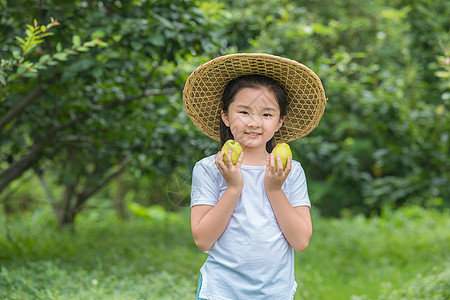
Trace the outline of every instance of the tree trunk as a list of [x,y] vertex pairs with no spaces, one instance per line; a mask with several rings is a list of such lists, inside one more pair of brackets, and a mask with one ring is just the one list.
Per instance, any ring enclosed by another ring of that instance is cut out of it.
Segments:
[[123,220],[127,218],[127,214],[125,202],[124,196],[125,198],[125,189],[123,177],[122,173],[118,175],[117,180],[117,191],[114,200],[114,205],[116,213],[119,218]]
[[61,205],[55,206],[54,205],[54,209],[58,222],[60,228],[65,228],[69,225],[73,226],[76,215],[72,207],[72,201],[75,195],[75,190],[78,183],[74,183],[65,186]]
[[60,228],[71,228],[73,231],[75,228],[74,223],[75,225],[75,219],[76,215],[73,210],[69,209],[68,211],[62,212],[61,213],[59,218],[58,219],[58,223]]

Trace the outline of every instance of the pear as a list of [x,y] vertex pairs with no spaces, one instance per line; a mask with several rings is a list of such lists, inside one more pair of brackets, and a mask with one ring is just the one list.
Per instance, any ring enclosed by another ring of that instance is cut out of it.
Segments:
[[228,153],[228,149],[231,147],[232,148],[231,159],[233,165],[235,165],[240,155],[243,150],[240,144],[231,139],[230,139],[223,145],[222,150],[223,151],[225,152],[223,159],[223,160],[226,165],[226,158]]
[[281,159],[283,167],[283,171],[286,167],[287,163],[287,157],[291,157],[292,160],[292,153],[290,147],[287,143],[280,143],[273,149],[272,153],[273,153],[275,158],[275,162],[276,170],[278,170],[277,161],[277,155],[279,155]]

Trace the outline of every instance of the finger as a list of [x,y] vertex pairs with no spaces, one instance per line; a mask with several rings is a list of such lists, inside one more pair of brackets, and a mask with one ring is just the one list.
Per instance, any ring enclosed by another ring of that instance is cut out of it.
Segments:
[[217,153],[215,158],[216,162],[220,160],[224,160],[223,159],[224,152],[222,151],[218,151],[218,153]]
[[236,163],[236,166],[240,167],[243,161],[244,153],[245,152],[241,152],[241,153]]
[[224,151],[219,151],[216,156],[215,161],[216,164],[219,169],[221,169],[225,167],[225,165],[223,161],[223,157],[225,153]]
[[284,171],[287,174],[289,174],[290,170],[291,172],[292,166],[292,158],[289,156],[288,155],[286,167]]
[[230,147],[227,152],[229,153],[227,153],[226,162],[226,166],[232,166],[232,159],[231,161],[232,153],[232,148]]
[[277,170],[275,171],[280,172],[282,173],[283,171],[283,166],[280,155],[278,155],[276,156],[277,164]]
[[273,153],[270,154],[270,158],[269,160],[270,166],[269,166],[271,171],[276,171],[275,166],[275,157]]

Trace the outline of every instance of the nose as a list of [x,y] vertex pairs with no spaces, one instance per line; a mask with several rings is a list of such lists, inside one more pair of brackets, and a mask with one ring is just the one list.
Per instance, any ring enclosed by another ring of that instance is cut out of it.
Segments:
[[250,115],[250,117],[248,123],[248,127],[252,128],[256,128],[262,126],[263,118],[261,116],[255,115]]

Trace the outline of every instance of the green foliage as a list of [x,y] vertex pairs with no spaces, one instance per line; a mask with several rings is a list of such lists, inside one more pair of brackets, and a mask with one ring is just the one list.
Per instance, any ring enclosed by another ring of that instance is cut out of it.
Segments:
[[[195,294],[198,266],[198,252],[193,245],[189,228],[186,224],[186,215],[177,215],[177,218],[139,217],[128,223],[119,222],[106,208],[106,211],[93,211],[89,214],[82,215],[75,234],[67,230],[59,231],[49,230],[54,223],[49,211],[29,214],[27,219],[2,220],[2,229],[7,228],[11,241],[6,241],[3,229],[0,241],[2,249],[0,256],[0,298],[5,299],[155,299],[162,297],[166,299],[181,299],[187,294]],[[20,230],[26,235],[19,234]]]
[[450,298],[450,267],[448,263],[441,267],[434,267],[431,275],[425,276],[420,273],[413,279],[407,282],[403,288],[393,291],[379,298],[385,300],[414,299],[433,299],[438,300]]
[[[294,155],[304,166],[314,206],[320,208],[323,215],[334,216],[362,213],[367,216],[379,213],[385,205],[397,207],[413,203],[428,207],[449,207],[449,142],[450,123],[448,111],[450,97],[448,16],[450,8],[449,1],[375,0],[361,5],[360,1],[294,1],[290,0],[200,1],[76,1],[62,5],[57,1],[0,1],[5,9],[0,10],[2,72],[11,67],[26,45],[31,51],[23,62],[28,77],[20,76],[12,79],[3,73],[0,112],[0,189],[3,199],[12,192],[10,184],[32,168],[49,185],[55,207],[70,207],[72,217],[84,208],[90,196],[105,189],[117,174],[125,173],[126,194],[136,196],[135,201],[143,205],[158,204],[172,210],[187,205],[186,187],[175,183],[188,181],[195,161],[216,151],[218,145],[200,133],[185,115],[180,92],[187,77],[195,67],[217,55],[232,52],[267,52],[295,59],[307,65],[321,77],[329,100],[326,112],[319,126],[311,135],[291,144]],[[22,32],[25,24],[41,23],[52,16],[61,23],[56,29],[35,25]],[[82,55],[73,55],[87,49],[84,39],[98,45]],[[179,195],[175,201],[169,200],[168,191]]]
[[[2,91],[5,95],[5,105],[0,106],[0,115],[11,115],[7,120],[0,119],[0,156],[0,191],[6,190],[11,181],[16,180],[28,169],[33,169],[53,191],[49,194],[62,224],[73,222],[74,216],[82,210],[89,198],[125,169],[155,175],[168,174],[191,159],[182,153],[199,141],[190,143],[193,126],[187,122],[180,99],[180,92],[187,75],[192,69],[182,62],[212,47],[209,36],[212,26],[205,20],[202,12],[190,1],[131,1],[125,2],[81,1],[59,5],[57,1],[38,2],[23,0],[8,3],[8,8],[2,12],[2,21],[5,25],[1,30],[5,37],[3,51],[15,52],[17,47],[10,43],[25,14],[33,18],[53,16],[62,24],[45,43],[36,43],[33,50],[38,64],[51,60],[64,60],[64,67],[59,65],[39,73],[39,77],[21,78],[8,83]],[[94,44],[82,40],[88,37],[101,46],[106,42],[110,47],[104,48],[99,47],[76,58],[69,55],[74,51],[82,52]],[[51,44],[56,44],[57,53],[51,55],[52,48]],[[30,31],[31,36],[39,36],[40,26],[34,33]]]
[[[97,46],[106,47],[107,44],[98,39],[96,39],[82,43],[79,36],[73,36],[73,44],[71,48],[66,49],[62,49],[61,43],[57,45],[55,53],[51,55],[49,54],[42,54],[37,62],[27,61],[26,57],[31,54],[36,47],[43,42],[46,37],[53,35],[53,33],[48,31],[49,29],[60,24],[56,19],[51,18],[51,24],[38,26],[38,21],[34,20],[33,25],[29,24],[27,26],[26,35],[25,39],[18,36],[15,37],[19,43],[19,46],[22,52],[14,51],[12,53],[12,59],[2,59],[0,62],[0,84],[4,86],[20,77],[38,77],[38,70],[46,70],[48,66],[54,66],[58,64],[58,61],[66,61],[69,55],[74,55],[83,52],[87,52],[91,48]],[[3,96],[0,93],[0,100],[4,100]],[[13,69],[16,69],[16,73],[12,73]]]
[[[386,208],[380,216],[367,219],[360,215],[352,218],[328,219],[313,217],[314,233],[309,247],[305,253],[297,257],[297,267],[300,295],[308,299],[376,299],[382,295],[389,295],[398,290],[407,289],[419,273],[424,277],[440,274],[442,264],[448,261],[450,253],[447,246],[450,236],[446,229],[449,225],[448,212],[442,213],[431,210],[425,210],[416,206],[412,206],[393,211]],[[423,295],[421,299],[427,299],[427,295]]]
[[[206,257],[200,250],[196,249],[191,236],[189,224],[189,210],[185,209],[176,214],[157,207],[145,207],[130,203],[131,217],[127,222],[117,220],[110,206],[104,204],[97,209],[83,212],[78,216],[76,232],[54,229],[55,221],[50,211],[41,210],[13,217],[0,214],[0,298],[5,299],[187,299],[195,296],[198,279],[198,272]],[[450,225],[450,212],[438,212],[413,206],[394,211],[385,209],[381,216],[369,219],[359,216],[353,218],[329,219],[313,215],[314,233],[309,248],[303,253],[296,255],[296,278],[299,284],[295,299],[446,299],[448,295],[448,267],[450,235],[447,229]]]
[[[326,215],[339,216],[342,211],[369,214],[379,212],[384,205],[401,206],[407,203],[450,207],[449,146],[450,116],[449,112],[449,78],[447,72],[450,62],[448,51],[448,17],[450,6],[448,1],[373,1],[362,4],[358,1],[308,1],[300,3],[293,1],[239,1],[209,3],[209,9],[220,3],[220,9],[209,12],[212,18],[222,17],[229,24],[223,38],[230,45],[238,45],[238,51],[267,52],[294,59],[307,65],[322,78],[328,99],[326,112],[318,128],[310,135],[292,143],[294,155],[305,167],[313,202]],[[243,30],[232,33],[237,27]]]
[[166,222],[173,223],[179,220],[179,215],[175,213],[166,211],[162,206],[158,205],[154,205],[150,207],[146,207],[134,202],[129,202],[128,207],[129,211],[135,215],[135,216],[145,218],[149,220],[153,220],[155,222]]

